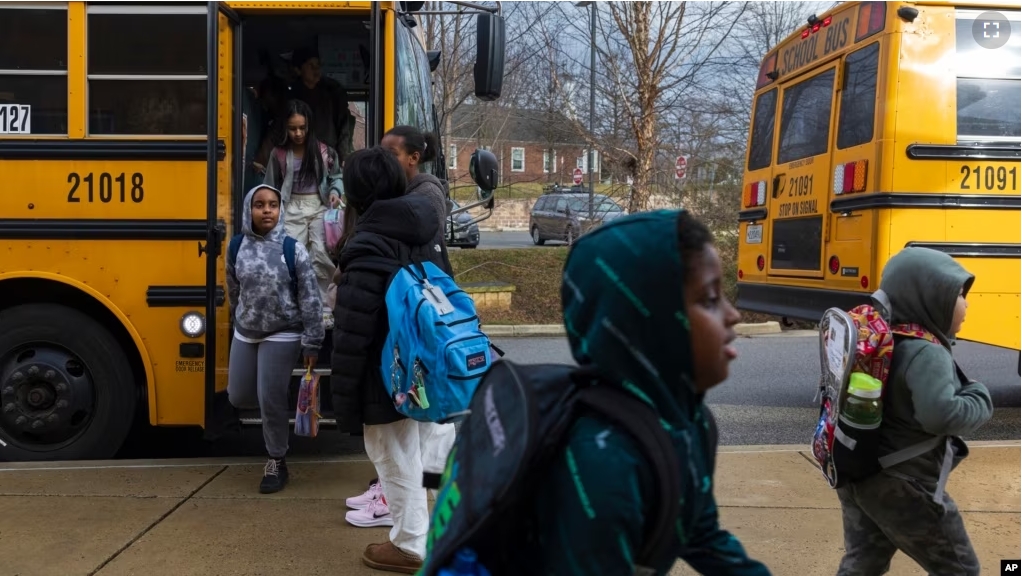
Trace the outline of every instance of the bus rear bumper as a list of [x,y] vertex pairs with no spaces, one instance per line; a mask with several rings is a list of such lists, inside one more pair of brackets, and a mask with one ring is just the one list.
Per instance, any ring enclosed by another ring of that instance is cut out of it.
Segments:
[[862,292],[850,292],[743,282],[738,282],[737,306],[738,310],[768,314],[798,320],[818,322],[822,316],[824,311],[833,306],[847,311],[861,304],[870,303],[870,293]]

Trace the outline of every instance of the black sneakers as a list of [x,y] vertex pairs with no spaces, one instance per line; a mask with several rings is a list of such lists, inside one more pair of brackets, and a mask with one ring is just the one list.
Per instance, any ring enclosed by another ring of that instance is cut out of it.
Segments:
[[275,493],[283,489],[287,483],[289,478],[288,471],[284,458],[279,459],[269,458],[264,468],[264,474],[260,486],[260,493],[265,494]]

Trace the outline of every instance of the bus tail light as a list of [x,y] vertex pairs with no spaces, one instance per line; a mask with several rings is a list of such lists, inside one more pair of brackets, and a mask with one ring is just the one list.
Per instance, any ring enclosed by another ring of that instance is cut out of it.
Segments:
[[835,166],[834,175],[833,191],[835,195],[864,192],[866,188],[866,180],[868,165],[867,160],[860,160]]
[[739,280],[743,279],[744,275],[744,274],[743,270],[739,269],[738,272],[738,278]]
[[763,271],[763,270],[765,266],[765,258],[761,255],[759,255],[757,259],[757,267],[759,271]]
[[830,257],[828,265],[830,273],[836,275],[839,271],[840,267],[840,263],[839,259],[836,255]]
[[862,276],[860,280],[860,284],[863,289],[868,289],[870,282],[868,277],[866,276]]
[[859,6],[856,30],[855,42],[858,42],[874,34],[883,30],[885,25],[886,6],[886,2],[880,1],[871,1],[867,2],[862,2]]
[[745,207],[748,208],[757,207],[765,205],[766,199],[766,181],[759,181],[751,184],[747,187],[745,199]]

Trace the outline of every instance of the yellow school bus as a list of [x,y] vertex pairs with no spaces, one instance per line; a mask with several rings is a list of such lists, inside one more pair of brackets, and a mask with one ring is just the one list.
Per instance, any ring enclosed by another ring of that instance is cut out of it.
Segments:
[[794,319],[817,321],[827,307],[849,308],[868,301],[868,295],[879,287],[882,269],[891,256],[907,246],[923,246],[947,252],[978,277],[969,295],[969,315],[959,338],[1018,350],[1020,346],[1020,92],[1022,31],[1018,2],[846,2],[824,14],[807,17],[807,23],[764,56],[758,78],[749,136],[740,217],[738,308]]
[[[430,73],[440,55],[425,51],[417,14],[424,2],[275,2],[183,2],[0,2],[0,230],[0,460],[86,459],[112,457],[136,424],[217,428],[224,407],[230,323],[225,302],[224,239],[239,231],[244,173],[242,123],[246,92],[267,74],[266,54],[282,58],[297,46],[317,45],[325,75],[342,84],[358,117],[353,141],[372,145],[394,124],[408,124],[436,132]],[[503,21],[498,9],[475,6],[478,49],[476,96],[489,101],[499,96],[503,71]],[[439,175],[447,165],[441,158],[434,168]]]

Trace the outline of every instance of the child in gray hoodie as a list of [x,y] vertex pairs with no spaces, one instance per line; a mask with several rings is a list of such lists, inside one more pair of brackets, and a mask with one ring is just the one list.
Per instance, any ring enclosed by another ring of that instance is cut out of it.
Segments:
[[284,254],[285,231],[280,215],[280,191],[261,184],[248,192],[243,205],[243,237],[234,263],[228,258],[226,273],[231,316],[234,322],[234,334],[229,357],[228,394],[231,404],[239,408],[260,407],[264,440],[269,458],[265,466],[260,493],[272,493],[283,489],[289,479],[285,456],[288,448],[289,428],[288,387],[292,372],[301,352],[307,366],[315,363],[325,334],[321,316],[323,307],[315,271],[307,251],[301,243],[295,243],[294,264],[297,283],[292,282]]
[[839,576],[872,576],[886,573],[893,555],[899,549],[918,563],[929,574],[973,576],[981,573],[979,563],[954,500],[944,490],[950,472],[969,452],[960,435],[973,433],[992,417],[992,398],[984,385],[967,378],[954,361],[951,351],[952,340],[964,322],[967,308],[966,298],[975,278],[948,254],[929,249],[912,247],[902,250],[886,264],[880,288],[888,295],[892,309],[892,324],[902,333],[912,333],[914,337],[897,335],[885,394],[879,453],[882,466],[886,457],[916,446],[916,456],[884,468],[882,472],[838,489],[843,515],[845,554],[838,571]]

